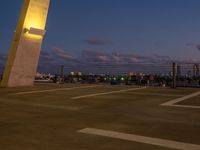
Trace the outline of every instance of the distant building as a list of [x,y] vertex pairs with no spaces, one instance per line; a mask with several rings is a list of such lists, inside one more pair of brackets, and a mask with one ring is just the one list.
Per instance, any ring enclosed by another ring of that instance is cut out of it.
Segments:
[[193,67],[193,75],[194,77],[198,77],[200,75],[200,71],[199,64],[194,64]]
[[187,76],[190,77],[191,77],[192,74],[190,70],[187,71]]
[[181,68],[179,64],[177,67],[177,76],[180,77],[181,75]]
[[55,77],[55,75],[51,75],[49,72],[48,74],[36,72],[38,73],[36,74],[35,79],[50,79]]
[[70,75],[75,76],[82,76],[82,73],[80,72],[70,72]]
[[173,77],[173,72],[171,70],[169,73],[170,78],[172,75]]
[[134,76],[135,75],[134,72],[128,72],[128,76]]

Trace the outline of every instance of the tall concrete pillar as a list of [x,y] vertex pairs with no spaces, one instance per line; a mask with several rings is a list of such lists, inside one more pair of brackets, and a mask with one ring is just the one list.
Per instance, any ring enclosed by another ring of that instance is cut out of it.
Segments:
[[44,35],[45,35],[45,29],[47,16],[50,2],[50,0],[24,0],[24,2],[23,6],[17,26],[14,37],[8,57],[4,72],[3,77],[1,84],[2,87],[7,87],[28,86],[32,86],[34,83],[34,79],[36,74],[41,47]]

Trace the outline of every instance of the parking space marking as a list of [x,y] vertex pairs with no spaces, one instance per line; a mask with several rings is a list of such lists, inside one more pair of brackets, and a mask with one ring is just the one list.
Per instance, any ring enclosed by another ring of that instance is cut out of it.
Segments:
[[101,136],[108,137],[116,139],[125,140],[135,142],[152,145],[158,146],[175,149],[184,150],[200,150],[200,145],[193,144],[168,140],[157,138],[155,138],[143,136],[131,134],[129,134],[118,132],[106,130],[91,128],[87,128],[83,129],[76,132],[87,134],[96,135]]
[[178,97],[183,96],[185,95],[175,94],[166,94],[152,93],[143,93],[137,92],[133,92],[133,94],[142,95],[156,96],[160,96],[167,97],[165,96],[172,97]]
[[148,88],[146,87],[142,87],[138,88],[131,88],[122,90],[114,91],[99,93],[91,94],[79,96],[69,98],[74,100],[76,99],[80,99],[82,98],[93,97],[97,96],[106,95],[113,94],[126,92],[130,91],[134,91]]
[[195,108],[200,109],[200,106],[196,106],[188,105],[169,105],[175,107],[190,108]]
[[14,94],[18,95],[23,95],[27,94],[42,93],[48,92],[63,91],[67,91],[77,89],[91,88],[96,87],[103,86],[101,85],[94,85],[90,86],[85,86],[73,87],[69,88],[71,87],[65,88],[60,88],[45,90],[41,90],[40,91],[38,90],[34,91],[20,92]]
[[200,95],[200,91],[193,93],[182,97],[171,100],[160,105],[163,106],[171,106],[176,107],[191,108],[200,108],[200,106],[196,106],[184,105],[177,105],[176,103],[189,99],[197,96]]

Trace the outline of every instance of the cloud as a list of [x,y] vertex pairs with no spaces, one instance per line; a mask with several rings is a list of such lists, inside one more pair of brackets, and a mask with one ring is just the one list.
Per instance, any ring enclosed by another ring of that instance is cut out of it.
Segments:
[[197,47],[196,48],[200,51],[200,44],[199,44],[195,46]]
[[196,64],[200,64],[200,60],[199,59],[189,58],[191,59],[179,60],[174,61],[179,64],[185,65],[189,64],[187,65],[192,64],[190,65]]
[[170,59],[170,57],[165,55],[152,54],[154,55],[152,56],[158,59]]
[[86,61],[91,63],[108,62],[110,61],[110,58],[109,54],[108,54],[101,52],[89,49],[84,49],[82,52],[82,56],[85,61],[86,59]]
[[124,61],[123,60],[123,59],[120,55],[116,54],[113,54],[112,57],[113,61],[118,62]]
[[49,61],[53,60],[53,58],[52,54],[46,51],[41,51],[40,57],[42,60],[46,60]]
[[86,43],[90,45],[111,45],[112,43],[112,41],[107,39],[96,38],[93,38],[85,40]]
[[191,43],[186,43],[186,46],[190,47],[194,47],[198,50],[200,51],[200,44],[195,44],[197,43],[189,42]]
[[72,55],[69,54],[62,49],[60,48],[54,47],[52,50],[55,55],[61,59],[74,59]]
[[147,64],[153,64],[151,65],[160,64],[169,63],[173,62],[171,58],[169,56],[159,55],[153,54],[155,55],[149,56],[139,55],[128,53],[130,54],[122,53],[107,53],[93,50],[89,49],[84,49],[82,53],[83,53],[83,60],[86,60],[88,63],[99,64],[99,63],[113,65],[124,65]]
[[186,46],[195,46],[196,44],[192,42],[188,42],[190,43],[186,43]]
[[130,54],[116,53],[107,53],[93,50],[89,49],[84,49],[82,53],[83,53],[83,60],[84,58],[87,62],[94,63],[104,63],[116,65],[123,64],[134,63],[139,62],[139,59],[143,57]]
[[39,71],[46,70],[44,71],[52,72],[50,71],[54,72],[56,71],[57,73],[60,69],[60,66],[63,65],[65,65],[65,67],[69,67],[69,68],[77,65],[78,66],[77,64],[81,64],[81,60],[80,60],[75,57],[74,57],[70,54],[66,52],[62,49],[57,47],[52,47],[50,51],[41,51],[40,59],[39,64]]
[[120,64],[129,63],[133,63],[138,62],[138,58],[134,55],[130,54],[117,53],[113,53],[111,56],[112,60],[113,63]]
[[60,66],[61,64],[65,66],[65,72],[75,71],[99,73],[115,73],[113,74],[122,73],[126,73],[130,71],[138,72],[155,73],[161,72],[168,73],[171,69],[172,62],[176,62],[178,64],[182,65],[186,64],[191,65],[195,63],[199,63],[199,61],[198,60],[190,59],[186,60],[172,59],[171,57],[164,55],[155,54],[151,55],[140,55],[132,53],[110,53],[108,52],[91,49],[86,49],[82,50],[82,55],[74,57],[69,53],[65,52],[64,50],[60,48],[55,47],[48,51],[43,51],[41,54],[40,68],[45,67],[50,69],[48,70],[55,70],[59,71]]

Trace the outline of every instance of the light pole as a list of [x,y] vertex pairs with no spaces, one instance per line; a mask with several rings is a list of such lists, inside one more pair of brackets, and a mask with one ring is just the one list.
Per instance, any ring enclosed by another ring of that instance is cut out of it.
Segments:
[[173,75],[173,79],[172,88],[174,88],[175,90],[176,86],[176,73],[177,75],[176,70],[176,64],[177,63],[173,62],[172,67]]

